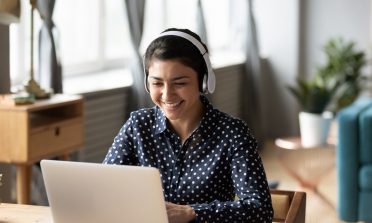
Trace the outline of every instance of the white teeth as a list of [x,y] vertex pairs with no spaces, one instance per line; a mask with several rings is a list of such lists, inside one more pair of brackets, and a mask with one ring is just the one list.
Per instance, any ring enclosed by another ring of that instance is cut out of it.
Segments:
[[164,103],[165,105],[169,107],[173,107],[177,106],[180,102],[175,103],[171,104]]

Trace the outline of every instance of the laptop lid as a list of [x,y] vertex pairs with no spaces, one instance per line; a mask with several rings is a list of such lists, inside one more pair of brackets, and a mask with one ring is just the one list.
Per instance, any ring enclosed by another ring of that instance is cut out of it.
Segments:
[[164,223],[168,222],[159,171],[155,168],[149,167],[106,165],[89,163],[43,160],[41,160],[41,167],[48,198],[52,213],[53,219],[55,223],[105,222],[109,222]]

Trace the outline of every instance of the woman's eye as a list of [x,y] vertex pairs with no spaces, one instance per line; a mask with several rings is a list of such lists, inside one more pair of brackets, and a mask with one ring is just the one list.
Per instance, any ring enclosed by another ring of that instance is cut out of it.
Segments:
[[175,85],[185,85],[185,83],[175,83]]
[[160,85],[162,83],[157,82],[153,82],[152,85]]

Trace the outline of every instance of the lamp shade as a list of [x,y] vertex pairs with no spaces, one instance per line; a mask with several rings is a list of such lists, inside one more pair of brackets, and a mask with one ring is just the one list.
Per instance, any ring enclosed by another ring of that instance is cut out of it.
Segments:
[[18,23],[20,20],[20,12],[21,8],[20,4],[20,0],[0,0],[0,24],[9,25],[12,23]]

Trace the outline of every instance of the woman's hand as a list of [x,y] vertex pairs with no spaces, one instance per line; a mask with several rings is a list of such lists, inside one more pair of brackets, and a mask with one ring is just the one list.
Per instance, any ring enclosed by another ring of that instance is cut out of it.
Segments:
[[169,223],[187,223],[195,220],[196,219],[196,215],[193,209],[190,207],[186,205],[179,205],[168,202],[166,202],[165,201],[168,218]]

